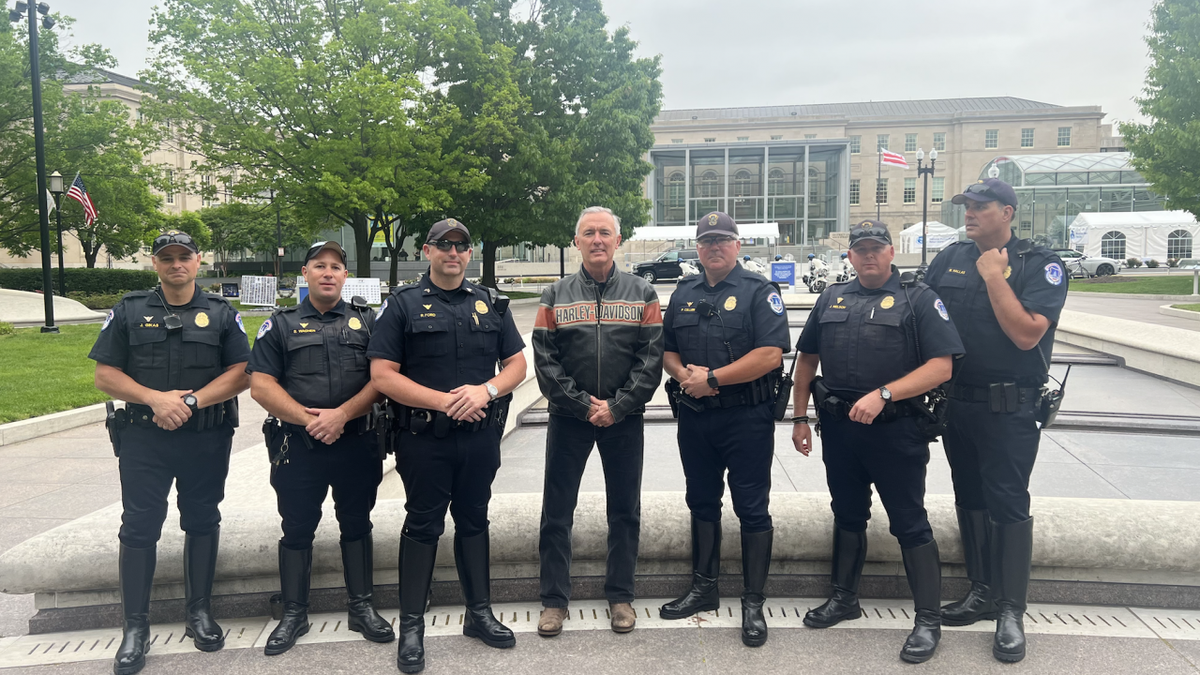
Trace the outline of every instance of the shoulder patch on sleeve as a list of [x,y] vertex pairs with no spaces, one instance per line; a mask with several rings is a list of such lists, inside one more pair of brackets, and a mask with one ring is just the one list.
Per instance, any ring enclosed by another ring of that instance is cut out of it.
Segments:
[[114,312],[111,308],[108,314],[102,325],[101,330],[102,332],[108,328],[113,320],[114,316]]
[[376,320],[382,317],[387,308],[389,303],[389,299],[384,299],[384,300],[380,307],[377,311],[375,316]]
[[1062,266],[1058,262],[1053,262],[1046,265],[1044,269],[1046,281],[1052,285],[1057,286],[1061,285],[1064,278],[1064,274]]
[[944,321],[949,321],[950,319],[948,312],[944,304],[940,298],[935,300],[934,306],[938,313]]
[[768,297],[768,302],[773,312],[779,315],[783,315],[785,311],[785,305],[779,293],[772,291]]
[[261,339],[273,328],[272,319],[268,318],[263,323],[260,327],[257,334],[256,339]]
[[246,334],[246,330],[240,312],[235,312],[235,320],[236,324],[243,334]]

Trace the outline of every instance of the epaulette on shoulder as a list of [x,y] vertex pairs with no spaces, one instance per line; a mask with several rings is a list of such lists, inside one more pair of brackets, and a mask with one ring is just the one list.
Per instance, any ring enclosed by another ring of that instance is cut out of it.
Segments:
[[152,296],[156,294],[152,288],[147,290],[137,290],[128,292],[123,295],[122,299],[132,298],[139,297],[148,297]]
[[291,306],[283,307],[279,307],[275,309],[272,313],[272,315],[275,315],[297,311],[302,304],[298,303]]
[[231,301],[227,298],[219,294],[207,292],[204,292],[205,297],[210,300],[219,301],[223,303],[232,308],[233,306]]
[[393,295],[399,295],[404,292],[414,289],[419,288],[419,283],[410,283],[401,285],[393,289],[390,294]]

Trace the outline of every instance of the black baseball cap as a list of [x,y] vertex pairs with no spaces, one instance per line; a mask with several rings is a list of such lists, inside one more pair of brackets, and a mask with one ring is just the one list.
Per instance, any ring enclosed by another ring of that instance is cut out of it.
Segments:
[[1012,206],[1015,210],[1018,206],[1018,199],[1016,193],[1010,185],[997,178],[987,178],[967,187],[963,192],[953,197],[951,201],[957,205],[963,205],[967,200],[978,202],[998,201],[1003,205]]
[[304,266],[323,251],[328,250],[336,252],[339,256],[343,265],[346,266],[346,252],[338,242],[332,240],[315,242],[308,250],[304,259]]
[[856,244],[862,241],[875,241],[890,245],[893,243],[887,225],[878,220],[865,220],[852,226],[849,235],[849,247],[852,248]]
[[463,233],[467,242],[471,242],[472,238],[470,233],[466,226],[462,222],[452,218],[437,221],[430,229],[425,243],[431,243],[440,239],[450,232],[455,231]]
[[719,211],[715,211],[707,214],[699,219],[697,223],[696,239],[712,234],[718,234],[727,235],[735,237],[739,236],[738,228],[734,220],[727,214]]
[[177,230],[172,229],[164,232],[154,239],[152,246],[152,255],[157,255],[165,248],[176,245],[184,247],[195,254],[199,254],[199,250],[194,240],[187,233]]

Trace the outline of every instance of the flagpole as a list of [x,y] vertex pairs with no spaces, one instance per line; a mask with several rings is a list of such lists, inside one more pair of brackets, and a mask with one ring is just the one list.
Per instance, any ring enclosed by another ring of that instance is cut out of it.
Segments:
[[881,216],[881,204],[879,201],[879,182],[882,176],[882,148],[877,146],[877,169],[878,173],[877,177],[876,194],[877,214],[876,221],[880,220]]

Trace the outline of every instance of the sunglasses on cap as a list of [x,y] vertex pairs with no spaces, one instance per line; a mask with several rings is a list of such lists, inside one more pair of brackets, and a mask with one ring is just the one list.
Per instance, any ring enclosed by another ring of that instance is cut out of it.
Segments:
[[436,247],[439,251],[448,251],[452,248],[456,249],[460,254],[466,252],[470,247],[470,242],[445,239],[440,239],[429,243]]
[[963,194],[970,194],[979,195],[987,198],[992,201],[998,201],[1005,205],[1012,206],[1004,198],[993,191],[990,186],[981,183],[977,183],[969,186],[963,190]]
[[872,226],[873,227],[855,229],[851,234],[851,239],[857,240],[866,237],[880,237],[890,239],[890,235],[887,229],[882,227]]
[[159,249],[168,245],[176,244],[190,247],[195,245],[194,240],[186,233],[178,232],[180,233],[164,233],[155,238],[153,245],[153,249]]

